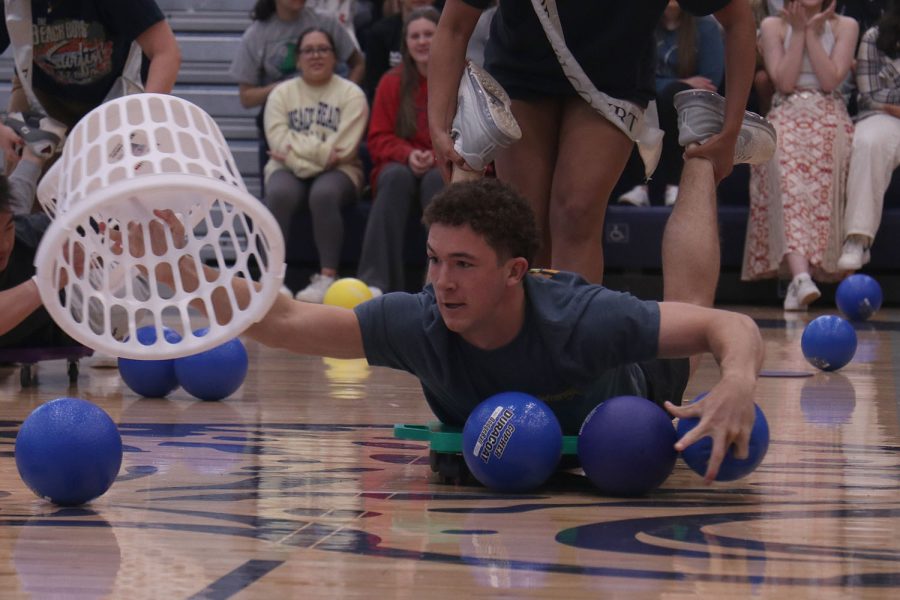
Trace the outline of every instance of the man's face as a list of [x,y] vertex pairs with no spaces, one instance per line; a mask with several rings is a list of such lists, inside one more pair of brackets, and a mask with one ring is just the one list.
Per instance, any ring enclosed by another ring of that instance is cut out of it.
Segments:
[[460,227],[435,224],[430,227],[428,238],[428,279],[433,285],[440,313],[448,329],[457,333],[467,340],[488,337],[501,321],[501,317],[509,308],[506,303],[510,286],[516,284],[510,279],[508,261],[500,262],[498,256],[481,235],[476,233],[467,225]]
[[0,272],[5,271],[8,265],[9,259],[13,249],[15,241],[15,228],[12,212],[0,212]]

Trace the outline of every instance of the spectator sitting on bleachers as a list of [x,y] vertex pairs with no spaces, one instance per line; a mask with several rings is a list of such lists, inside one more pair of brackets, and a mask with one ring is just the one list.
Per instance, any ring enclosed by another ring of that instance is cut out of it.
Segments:
[[337,20],[346,30],[353,40],[358,50],[360,47],[355,30],[356,0],[307,0],[310,7],[318,14],[331,17]]
[[364,177],[358,149],[368,116],[368,108],[364,93],[357,85],[334,74],[336,59],[333,38],[325,29],[313,27],[302,34],[295,45],[301,75],[278,85],[273,89],[266,104],[264,122],[271,157],[265,168],[266,187],[265,202],[279,223],[287,243],[294,213],[308,208],[312,215],[313,235],[320,262],[320,272],[311,277],[311,284],[296,294],[296,299],[321,304],[326,290],[336,278],[343,238],[342,208],[358,200]]
[[388,70],[398,65],[401,61],[401,48],[403,23],[413,9],[434,5],[434,0],[401,0],[401,11],[384,17],[372,25],[365,42],[367,65],[363,87],[370,102],[372,101],[381,78]]
[[847,185],[847,201],[844,216],[844,240],[842,252],[837,264],[840,269],[848,271],[858,270],[870,260],[869,250],[880,223],[885,193],[891,180],[893,170],[900,164],[900,59],[900,2],[892,2],[879,24],[866,32],[859,47],[856,72],[859,113],[854,134]]
[[251,12],[252,23],[242,35],[240,46],[230,66],[230,75],[239,85],[239,97],[241,105],[246,108],[261,107],[257,122],[260,133],[259,161],[261,168],[268,159],[262,118],[267,97],[278,83],[297,74],[296,42],[301,33],[312,27],[318,27],[328,32],[335,41],[334,52],[337,63],[345,63],[348,69],[347,78],[358,84],[362,82],[365,70],[365,62],[352,38],[336,19],[318,14],[302,0],[257,0]]
[[[713,17],[695,17],[682,9],[676,0],[669,0],[655,32],[657,54],[655,83],[656,101],[660,127],[664,132],[662,152],[654,177],[654,182],[665,186],[664,202],[667,207],[673,205],[677,197],[683,162],[683,149],[678,142],[678,116],[674,106],[675,93],[690,89],[698,89],[717,92],[722,82],[724,74],[724,47],[721,29]],[[618,202],[647,207],[651,202],[647,184],[639,184],[618,198]]]
[[436,29],[439,13],[433,7],[417,8],[409,14],[404,25],[401,64],[386,73],[377,88],[368,135],[368,146],[374,166],[371,179],[376,190],[364,237],[357,276],[369,285],[375,296],[383,291],[405,290],[403,248],[407,220],[414,200],[424,209],[443,185],[441,174],[435,166],[427,120],[427,70],[432,37]]
[[0,27],[0,53],[11,45],[20,57],[31,56],[31,65],[17,65],[9,102],[10,112],[41,110],[67,128],[73,127],[82,117],[109,97],[116,97],[137,89],[130,84],[141,85],[141,53],[150,60],[143,89],[148,92],[169,93],[175,83],[181,62],[180,50],[170,26],[154,0],[135,0],[129,3],[118,0],[83,0],[71,2],[30,1],[14,0],[3,4],[4,27]]
[[825,280],[839,278],[837,262],[842,235],[841,223],[853,127],[839,89],[850,69],[858,31],[857,23],[852,18],[835,15],[833,3],[789,0],[780,16],[767,18],[762,22],[761,39],[766,67],[777,91],[769,118],[778,132],[776,156],[768,162],[751,167],[750,209],[742,275],[745,280],[773,277],[786,269],[792,278],[784,302],[784,310],[802,310],[821,295],[811,276]]

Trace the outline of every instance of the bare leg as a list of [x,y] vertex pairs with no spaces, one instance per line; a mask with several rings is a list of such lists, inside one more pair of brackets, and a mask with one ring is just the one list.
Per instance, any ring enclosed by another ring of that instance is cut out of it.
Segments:
[[785,255],[785,258],[791,273],[792,278],[798,275],[809,272],[809,263],[805,256],[792,252],[791,252]]
[[720,253],[717,215],[716,188],[712,163],[705,159],[695,158],[686,161],[681,176],[678,197],[664,231],[662,249],[664,289],[664,300],[685,302],[709,307],[713,306],[720,267]]
[[560,99],[547,98],[533,101],[512,100],[512,111],[522,129],[522,138],[511,147],[499,150],[495,162],[498,178],[507,183],[529,201],[534,211],[542,238],[542,245],[535,259],[534,267],[551,267],[551,245],[549,218],[549,205],[554,164],[557,158],[559,122],[562,107]]
[[577,272],[593,283],[601,283],[603,274],[603,259],[602,250],[603,226],[609,197],[626,165],[634,143],[613,124],[596,112],[578,97],[566,98],[559,135],[559,148],[553,178],[549,211],[552,242],[552,267]]

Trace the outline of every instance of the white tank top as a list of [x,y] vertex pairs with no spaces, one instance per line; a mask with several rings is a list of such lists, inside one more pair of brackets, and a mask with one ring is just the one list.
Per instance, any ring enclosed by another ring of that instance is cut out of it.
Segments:
[[[821,89],[820,84],[814,72],[807,52],[804,50],[801,67],[795,86],[796,89]],[[824,50],[830,55],[835,45],[835,40],[830,21],[826,21],[821,39]],[[788,48],[793,31],[790,25],[788,25],[784,43],[785,49]]]

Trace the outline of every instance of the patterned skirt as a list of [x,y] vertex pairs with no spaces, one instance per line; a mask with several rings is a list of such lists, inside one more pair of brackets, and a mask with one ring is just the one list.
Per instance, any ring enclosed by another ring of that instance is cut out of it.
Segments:
[[743,259],[742,280],[754,280],[788,274],[785,255],[793,252],[808,258],[812,277],[824,281],[839,279],[836,265],[842,242],[842,225],[846,193],[846,180],[852,143],[853,126],[841,97],[814,91],[801,91],[785,97],[778,97],[768,116],[778,134],[777,149],[774,156],[768,163],[752,166],[750,182],[750,211]]

